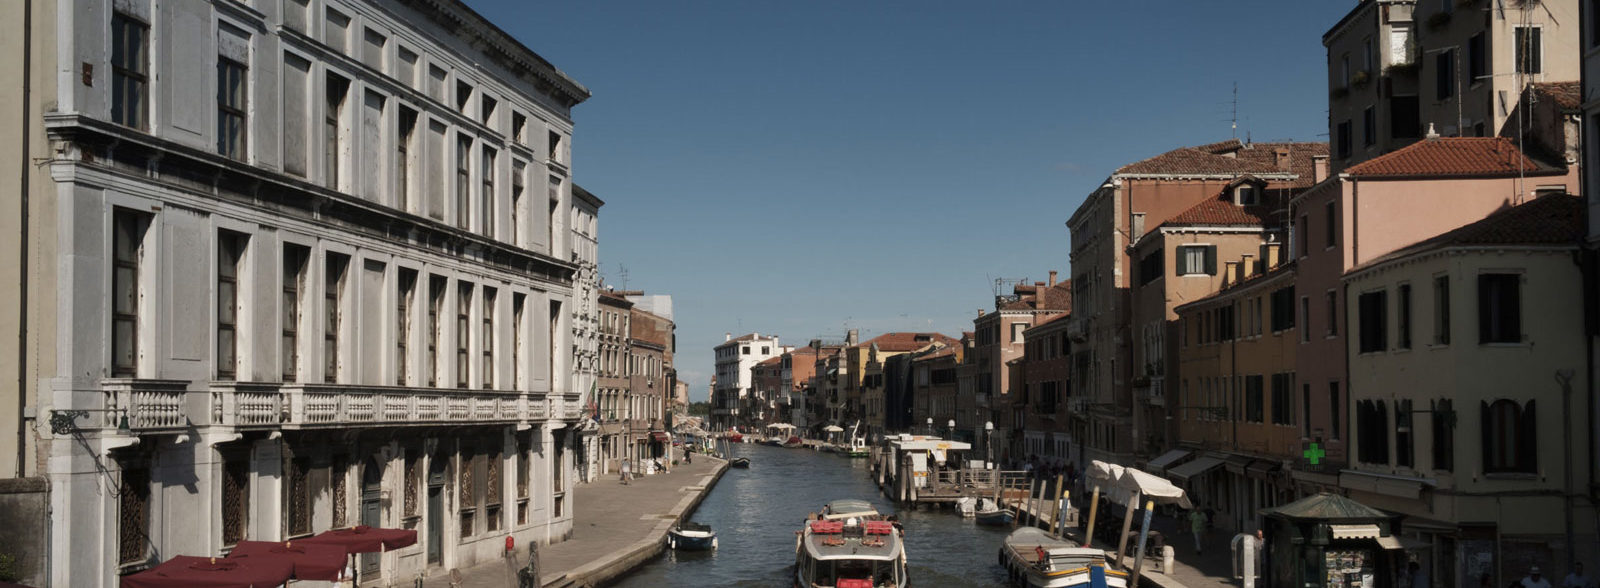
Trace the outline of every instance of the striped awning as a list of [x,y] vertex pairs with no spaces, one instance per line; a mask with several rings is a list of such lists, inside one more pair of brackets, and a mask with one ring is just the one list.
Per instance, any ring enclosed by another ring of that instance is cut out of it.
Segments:
[[1369,538],[1376,539],[1380,537],[1381,531],[1377,524],[1330,524],[1331,539],[1358,539]]

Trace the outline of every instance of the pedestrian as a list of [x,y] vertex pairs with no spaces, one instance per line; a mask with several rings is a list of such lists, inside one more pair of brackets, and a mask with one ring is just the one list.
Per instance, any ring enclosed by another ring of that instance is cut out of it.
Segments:
[[1591,581],[1584,573],[1582,562],[1575,562],[1571,571],[1567,577],[1563,581],[1562,588],[1589,588],[1591,585]]
[[1542,577],[1540,568],[1537,566],[1532,566],[1529,570],[1528,576],[1521,580],[1520,585],[1524,588],[1553,588],[1548,580]]
[[692,463],[692,452],[686,450],[684,453],[684,463],[687,465]]
[[1203,554],[1203,547],[1202,542],[1204,533],[1208,523],[1206,514],[1199,509],[1195,509],[1190,512],[1189,519],[1190,525],[1194,540],[1195,547],[1197,554]]
[[621,481],[623,485],[628,485],[630,482],[630,475],[631,471],[629,462],[623,459],[620,470]]

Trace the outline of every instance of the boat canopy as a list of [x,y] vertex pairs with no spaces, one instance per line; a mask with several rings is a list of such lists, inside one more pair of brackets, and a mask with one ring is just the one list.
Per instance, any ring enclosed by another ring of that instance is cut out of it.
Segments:
[[828,518],[833,519],[855,516],[870,516],[879,514],[875,508],[868,501],[857,499],[839,499],[827,503]]

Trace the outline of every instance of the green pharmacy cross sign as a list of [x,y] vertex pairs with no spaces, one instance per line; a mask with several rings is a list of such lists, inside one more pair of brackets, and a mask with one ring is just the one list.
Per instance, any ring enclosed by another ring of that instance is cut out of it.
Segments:
[[1312,465],[1316,465],[1320,464],[1321,459],[1326,456],[1326,452],[1315,442],[1312,442],[1309,448],[1303,451],[1303,455]]

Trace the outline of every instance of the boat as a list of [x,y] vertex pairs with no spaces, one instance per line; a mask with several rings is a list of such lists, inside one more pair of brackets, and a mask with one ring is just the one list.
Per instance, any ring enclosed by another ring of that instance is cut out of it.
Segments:
[[985,498],[980,500],[979,504],[973,515],[977,524],[994,525],[1012,525],[1015,515],[1011,510],[998,505],[992,500]]
[[715,534],[709,526],[697,523],[690,522],[669,529],[667,540],[669,548],[677,550],[713,550],[717,548],[717,539]]
[[744,439],[743,435],[737,432],[731,432],[726,434],[724,438],[729,441],[733,443],[742,443]]
[[741,468],[750,468],[750,462],[748,458],[740,457],[730,459],[729,463],[730,467]]
[[803,447],[803,440],[797,436],[790,436],[783,444],[784,447],[789,448],[796,448]]
[[836,500],[828,504],[824,513],[809,520],[797,538],[794,572],[794,586],[808,588],[880,588],[909,586],[902,534],[893,521],[880,514],[864,500]]
[[848,448],[842,451],[851,458],[865,458],[870,456],[865,440],[861,438],[852,438]]
[[1070,587],[1093,588],[1127,588],[1127,573],[1106,567],[1104,550],[1082,547],[1036,528],[1026,527],[1012,532],[1003,543],[999,552],[999,560],[1014,585],[1032,588],[1055,588]]

